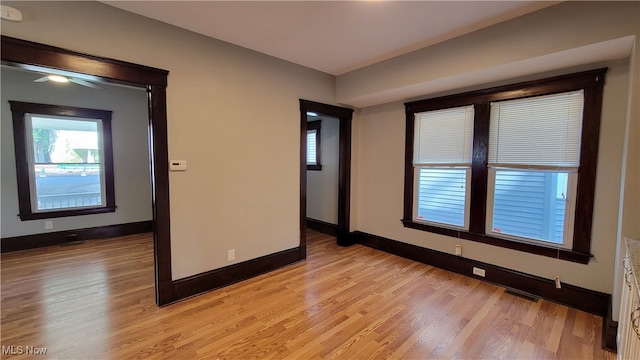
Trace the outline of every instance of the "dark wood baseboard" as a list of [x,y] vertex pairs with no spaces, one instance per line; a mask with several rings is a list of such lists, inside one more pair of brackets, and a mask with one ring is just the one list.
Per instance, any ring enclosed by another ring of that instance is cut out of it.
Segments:
[[[606,318],[610,312],[608,308],[611,300],[611,295],[563,283],[561,289],[556,289],[555,281],[478,261],[417,246],[374,235],[361,232],[354,232],[359,243],[382,251],[457,273],[480,279],[498,285],[532,294],[551,301]],[[486,272],[486,277],[479,277],[473,274],[473,267],[483,268]]]
[[145,221],[97,227],[37,234],[13,237],[1,238],[1,252],[4,253],[30,249],[42,247],[60,245],[76,241],[105,238],[143,233],[152,231],[152,220]]
[[331,236],[338,236],[338,227],[337,225],[322,221],[309,218],[306,218],[307,229],[308,228],[318,231]]
[[300,248],[291,249],[268,255],[236,264],[191,276],[186,278],[173,281],[173,302],[181,300],[254,277],[300,261],[305,259],[300,254]]
[[602,343],[604,349],[613,352],[617,352],[617,336],[618,322],[613,320],[612,313],[612,305],[611,300],[608,305],[607,314],[606,316],[603,316],[603,320]]

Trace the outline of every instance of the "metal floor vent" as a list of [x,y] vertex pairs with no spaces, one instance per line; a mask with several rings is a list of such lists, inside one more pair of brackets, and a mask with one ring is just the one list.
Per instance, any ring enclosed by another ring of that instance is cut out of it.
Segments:
[[86,241],[82,240],[77,240],[75,241],[71,241],[63,243],[59,246],[69,246],[82,244]]
[[532,294],[517,290],[509,288],[505,290],[505,294],[506,293],[520,297],[533,302],[537,302],[539,299],[538,297]]

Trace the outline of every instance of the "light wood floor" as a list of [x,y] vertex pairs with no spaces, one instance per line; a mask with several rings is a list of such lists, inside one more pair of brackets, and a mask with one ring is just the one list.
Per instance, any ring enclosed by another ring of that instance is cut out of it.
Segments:
[[[338,247],[334,238],[312,231],[308,236],[308,260],[303,262],[163,308],[154,306],[153,247],[150,234],[87,242],[80,245],[32,250],[1,255],[1,342],[6,352],[12,344],[14,351],[32,346],[47,349],[46,359],[196,359],[201,358],[242,359],[356,359],[375,358],[412,359],[451,358],[488,359],[614,359],[615,355],[601,349],[601,318],[543,300],[533,302],[505,293],[503,288],[357,245],[346,248]],[[3,359],[39,358],[43,356],[3,355]]]

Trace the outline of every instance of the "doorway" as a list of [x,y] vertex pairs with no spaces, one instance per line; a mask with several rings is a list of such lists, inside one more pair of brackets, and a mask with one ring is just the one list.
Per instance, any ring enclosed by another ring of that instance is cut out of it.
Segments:
[[339,119],[338,179],[338,195],[337,240],[338,245],[348,246],[354,243],[350,233],[350,193],[351,171],[351,141],[353,109],[344,108],[300,99],[300,126],[301,130],[300,137],[301,144],[300,163],[300,227],[301,231],[300,238],[300,245],[301,257],[306,258],[307,186],[307,112]]
[[166,91],[168,71],[111,59],[107,59],[28,41],[1,36],[1,54],[2,64],[33,71],[50,72],[54,71],[64,75],[69,72],[88,80],[122,84],[146,89],[149,109],[149,136],[151,161],[153,230],[156,305],[165,305],[175,300],[175,291],[172,283],[171,266],[168,165],[167,121],[166,104]]

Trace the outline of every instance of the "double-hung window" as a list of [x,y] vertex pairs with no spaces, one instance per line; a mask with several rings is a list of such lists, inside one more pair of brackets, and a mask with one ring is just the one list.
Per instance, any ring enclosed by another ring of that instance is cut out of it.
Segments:
[[471,165],[473,124],[474,110],[473,106],[465,106],[448,109],[429,111],[415,114],[415,124],[414,155],[413,163],[415,176],[416,190],[414,204],[414,220],[449,227],[467,229],[469,214],[469,188]]
[[27,220],[110,212],[115,211],[114,185],[111,134],[111,112],[109,111],[10,101],[13,118],[16,165],[20,216],[22,220]]
[[606,69],[590,71],[409,103],[405,104],[407,126],[405,166],[405,182],[403,223],[407,227],[572,261],[584,263],[589,262],[602,92]]
[[537,242],[571,248],[572,242],[575,197],[580,160],[580,146],[584,97],[584,90],[491,103],[488,163],[489,168],[487,226],[487,234],[516,240]]

